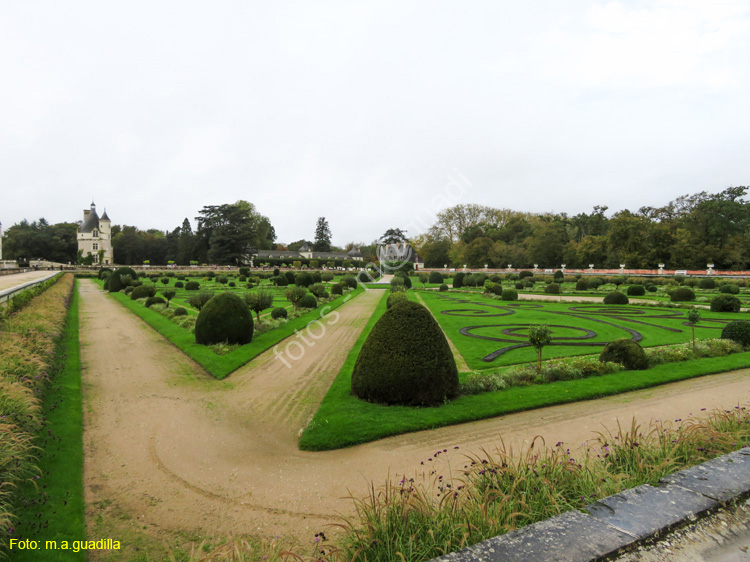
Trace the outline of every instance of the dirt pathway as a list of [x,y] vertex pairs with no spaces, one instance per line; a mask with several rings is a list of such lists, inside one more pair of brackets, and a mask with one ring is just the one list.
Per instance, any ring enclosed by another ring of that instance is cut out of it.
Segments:
[[[493,448],[501,439],[516,449],[541,434],[550,445],[562,440],[573,446],[593,437],[603,426],[614,427],[619,419],[628,424],[633,416],[646,423],[651,419],[677,419],[699,414],[702,408],[730,408],[750,392],[750,379],[745,371],[717,375],[589,402],[554,407],[441,429],[404,435],[345,450],[317,453],[298,451],[296,437],[316,407],[383,293],[369,290],[338,310],[338,317],[290,369],[270,351],[221,382],[211,378],[147,326],[99,290],[92,282],[81,281],[82,354],[85,395],[85,489],[88,521],[92,522],[103,505],[121,515],[127,524],[157,536],[182,532],[182,536],[244,534],[293,536],[306,543],[338,513],[352,513],[348,492],[365,496],[368,482],[380,483],[398,474],[412,475],[437,449],[450,448],[455,465],[463,464],[462,454]],[[88,525],[93,536],[97,526]]]

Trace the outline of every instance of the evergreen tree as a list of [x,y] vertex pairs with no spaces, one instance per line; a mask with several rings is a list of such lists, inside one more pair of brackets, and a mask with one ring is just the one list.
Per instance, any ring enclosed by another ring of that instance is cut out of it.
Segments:
[[317,221],[315,233],[315,240],[313,246],[313,251],[320,252],[331,252],[331,230],[325,217],[320,217]]

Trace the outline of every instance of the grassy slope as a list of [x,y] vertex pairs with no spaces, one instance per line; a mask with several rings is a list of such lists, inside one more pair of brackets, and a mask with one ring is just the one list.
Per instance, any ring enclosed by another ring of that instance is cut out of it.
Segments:
[[320,317],[321,313],[326,313],[336,308],[362,292],[364,288],[359,288],[325,306],[303,315],[279,328],[254,337],[252,342],[224,355],[218,355],[205,346],[195,343],[193,333],[182,328],[160,314],[147,308],[123,293],[109,293],[118,301],[138,316],[187,355],[198,363],[216,378],[222,379],[260,354]]
[[660,365],[645,371],[630,371],[578,380],[557,382],[460,397],[450,403],[434,408],[417,408],[377,405],[358,400],[350,394],[351,373],[360,349],[373,325],[385,310],[385,298],[378,306],[333,383],[310,424],[304,431],[299,443],[300,448],[306,450],[327,450],[350,446],[404,433],[473,421],[536,408],[596,398],[654,386],[709,374],[750,367],[750,352],[715,358],[708,358],[687,362]]
[[[78,306],[78,293],[74,290],[72,303],[69,311],[64,335],[58,347],[58,355],[62,363],[45,400],[45,416],[48,421],[42,441],[38,465],[42,474],[35,484],[30,484],[23,489],[23,495],[29,502],[29,507],[23,510],[17,529],[19,538],[41,540],[72,541],[85,540],[82,473],[83,461],[81,375]],[[13,561],[85,561],[85,552],[36,550],[13,551]],[[47,428],[53,437],[46,434]]]

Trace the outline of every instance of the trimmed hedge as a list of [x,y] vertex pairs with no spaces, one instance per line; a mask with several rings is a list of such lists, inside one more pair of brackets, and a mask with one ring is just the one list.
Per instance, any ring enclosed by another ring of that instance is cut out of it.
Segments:
[[288,317],[288,312],[286,308],[280,307],[279,307],[272,309],[271,316],[273,319],[286,318]]
[[635,370],[643,370],[648,368],[648,359],[642,347],[636,342],[627,338],[620,338],[607,343],[601,353],[599,359],[600,362],[614,362],[623,365],[626,369]]
[[722,285],[718,290],[722,293],[730,294],[734,295],[739,294],[740,290],[738,286],[732,283]]
[[713,312],[740,312],[741,303],[738,298],[730,294],[720,294],[711,301],[710,310]]
[[240,297],[233,293],[224,292],[212,297],[202,308],[195,323],[195,339],[197,344],[210,345],[223,342],[242,345],[251,342],[253,334],[253,321],[251,313],[247,305]]
[[373,327],[362,347],[353,369],[351,387],[354,395],[364,400],[377,403],[415,406],[438,405],[458,395],[458,371],[448,343],[441,329],[427,308],[415,302],[406,301],[397,304],[388,309]]
[[629,304],[629,300],[628,296],[621,292],[617,291],[613,291],[605,296],[603,300],[604,304],[611,305],[625,305]]
[[436,271],[432,271],[429,275],[429,283],[432,283],[439,284],[443,283],[443,276],[440,272]]
[[135,287],[130,294],[130,299],[135,300],[142,298],[146,298],[153,297],[156,295],[156,287],[153,285],[140,285],[142,286]]
[[557,283],[552,282],[554,283],[551,283],[545,287],[545,293],[550,294],[561,294],[560,285]]
[[318,305],[317,298],[312,293],[308,293],[299,300],[297,304],[299,308],[311,309],[315,309]]
[[628,296],[643,296],[646,292],[646,288],[642,285],[629,285],[626,292]]
[[746,347],[750,345],[750,321],[741,320],[731,322],[722,329],[721,335],[721,339],[728,339],[736,342]]
[[686,302],[695,300],[695,293],[690,288],[686,287],[679,287],[673,291],[670,295],[670,302]]
[[503,289],[501,295],[501,300],[506,301],[518,301],[518,291],[514,289]]

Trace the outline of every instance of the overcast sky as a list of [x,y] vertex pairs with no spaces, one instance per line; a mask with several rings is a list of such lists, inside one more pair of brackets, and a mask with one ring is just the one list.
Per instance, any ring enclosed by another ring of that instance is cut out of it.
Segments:
[[411,236],[431,223],[439,208],[459,203],[477,203],[522,211],[579,213],[599,204],[617,210],[665,203],[679,195],[750,184],[750,2],[717,0],[633,2],[551,1],[294,2],[204,1],[0,1],[0,220],[6,229],[21,219],[76,222],[93,197],[100,213],[105,206],[113,223],[172,230],[206,205],[248,200],[272,220],[281,243],[313,237],[316,218],[326,216],[336,244],[374,239],[389,227],[406,228]]

